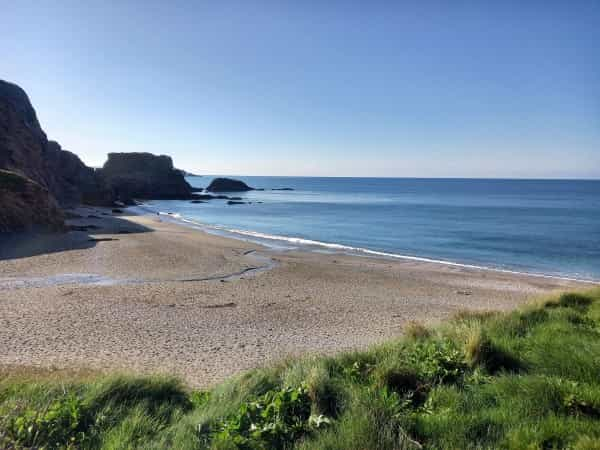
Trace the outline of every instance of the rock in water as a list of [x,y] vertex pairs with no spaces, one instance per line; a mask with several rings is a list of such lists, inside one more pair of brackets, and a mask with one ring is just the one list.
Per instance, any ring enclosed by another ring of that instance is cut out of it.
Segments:
[[207,191],[214,192],[240,192],[253,190],[253,188],[248,186],[243,182],[239,180],[232,179],[226,178],[215,178],[206,189]]
[[159,156],[148,153],[109,153],[107,161],[100,172],[102,178],[115,197],[127,203],[132,203],[133,198],[148,199],[192,199],[192,188],[185,180],[181,172],[173,167],[172,159],[164,154]]

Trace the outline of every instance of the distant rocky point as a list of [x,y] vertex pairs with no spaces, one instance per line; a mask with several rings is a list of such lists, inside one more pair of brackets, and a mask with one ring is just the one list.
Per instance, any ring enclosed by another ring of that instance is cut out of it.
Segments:
[[181,173],[184,177],[201,177],[201,175],[199,175],[186,171],[182,169],[174,169]]
[[207,191],[212,192],[241,192],[254,190],[254,188],[250,187],[242,181],[228,178],[215,178],[206,189]]
[[115,198],[129,204],[135,199],[193,199],[191,186],[186,182],[180,170],[174,168],[172,160],[169,156],[163,155],[158,156],[148,153],[108,153],[108,159],[100,171],[100,176]]

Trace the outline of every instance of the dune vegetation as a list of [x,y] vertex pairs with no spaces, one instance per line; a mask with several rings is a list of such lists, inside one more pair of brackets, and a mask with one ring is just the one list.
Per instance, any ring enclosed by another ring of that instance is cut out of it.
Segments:
[[600,288],[584,293],[569,293],[536,302],[511,313],[462,313],[433,330],[414,323],[402,339],[361,352],[348,353],[333,357],[312,357],[287,361],[275,367],[257,369],[234,378],[208,391],[192,391],[175,379],[159,377],[35,374],[7,371],[0,382],[0,448],[165,449],[271,449],[476,449],[491,448],[522,449],[600,449]]

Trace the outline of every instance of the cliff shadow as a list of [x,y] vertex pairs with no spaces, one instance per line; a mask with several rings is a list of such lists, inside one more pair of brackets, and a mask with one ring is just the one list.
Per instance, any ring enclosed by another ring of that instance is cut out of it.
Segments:
[[[154,230],[142,225],[134,223],[112,213],[89,208],[82,210],[78,208],[75,212],[67,212],[68,219],[65,224],[69,227],[68,231],[55,233],[31,231],[31,232],[0,233],[0,261],[34,256],[59,252],[92,248],[99,242],[110,240],[119,240],[119,235],[150,232]],[[126,217],[126,213],[121,216]]]

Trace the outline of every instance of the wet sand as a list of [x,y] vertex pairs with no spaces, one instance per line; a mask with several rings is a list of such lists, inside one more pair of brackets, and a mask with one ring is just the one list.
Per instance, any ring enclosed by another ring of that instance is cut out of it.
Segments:
[[558,290],[588,288],[591,284],[414,261],[295,251],[277,252],[252,243],[212,235],[172,223],[156,215],[115,214],[102,208],[80,208],[76,212],[83,217],[69,222],[78,226],[92,225],[85,231],[72,231],[64,235],[18,236],[0,242],[0,367],[46,368],[176,374],[194,386],[207,387],[241,371],[303,353],[330,354],[344,350],[362,348],[400,335],[407,322],[435,323],[462,309],[485,310],[508,310],[534,296]]

